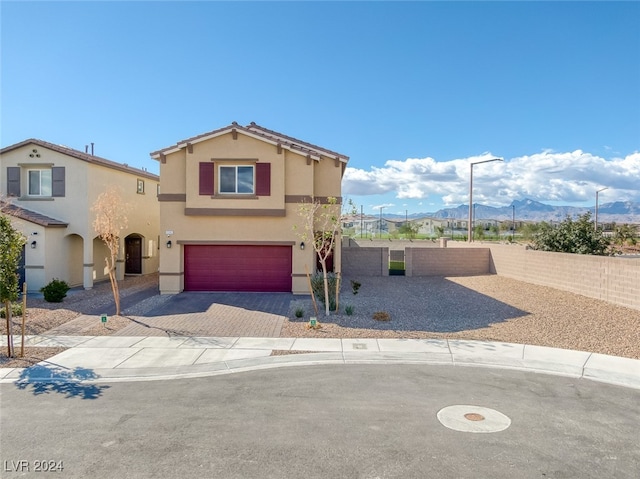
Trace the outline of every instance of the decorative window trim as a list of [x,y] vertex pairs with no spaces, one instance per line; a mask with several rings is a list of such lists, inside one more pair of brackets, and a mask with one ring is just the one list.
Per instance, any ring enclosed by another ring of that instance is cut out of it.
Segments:
[[[44,198],[48,198],[52,197],[52,187],[53,183],[52,176],[52,168],[30,168],[26,170],[27,192],[27,197]],[[37,193],[32,188],[32,174],[34,174],[38,172],[38,178]],[[43,173],[48,171],[48,178],[45,178],[43,183]]]
[[[249,196],[255,196],[256,184],[256,164],[219,164],[217,168],[217,186],[218,194],[225,197],[230,196],[240,197]],[[251,169],[251,191],[238,191],[239,182],[238,177],[239,177],[239,168],[244,168]],[[223,191],[223,187],[222,183],[226,177],[222,170],[229,170],[231,169],[235,169],[234,182],[235,191]]]

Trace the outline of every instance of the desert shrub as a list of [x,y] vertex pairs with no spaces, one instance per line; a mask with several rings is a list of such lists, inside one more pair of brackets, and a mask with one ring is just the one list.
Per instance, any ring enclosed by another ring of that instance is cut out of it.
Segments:
[[[311,276],[311,285],[315,296],[325,307],[324,280],[322,272]],[[329,311],[336,311],[336,286],[338,279],[334,273],[327,273],[329,304]]]
[[359,294],[358,293],[360,286],[361,288],[361,283],[357,281],[353,280],[351,280],[350,283],[351,283],[352,291],[353,295]]
[[352,315],[354,311],[354,307],[352,305],[348,305],[346,306],[345,307],[345,313],[349,316],[351,316]]
[[62,302],[70,288],[68,284],[64,280],[54,279],[40,290],[44,295],[45,301],[57,303]]
[[389,313],[382,311],[378,311],[373,314],[373,319],[379,321],[388,321],[391,319]]
[[298,307],[295,311],[295,317],[298,318],[302,318],[304,315],[304,308],[300,307]]

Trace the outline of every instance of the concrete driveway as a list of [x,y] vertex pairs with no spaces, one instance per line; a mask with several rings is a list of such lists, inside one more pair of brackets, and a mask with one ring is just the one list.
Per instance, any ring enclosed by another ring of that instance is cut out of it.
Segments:
[[169,296],[157,296],[151,299],[156,305],[151,307],[143,316],[130,316],[134,324],[128,326],[114,334],[118,336],[198,336],[221,337],[246,336],[251,337],[278,337],[289,308],[290,303],[295,297],[290,293],[207,293],[185,292]]

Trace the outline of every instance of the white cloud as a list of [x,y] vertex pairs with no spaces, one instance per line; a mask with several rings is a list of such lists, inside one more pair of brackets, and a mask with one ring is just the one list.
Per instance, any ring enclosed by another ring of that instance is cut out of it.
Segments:
[[[516,199],[529,198],[540,201],[580,202],[593,199],[596,189],[608,187],[607,196],[610,201],[621,199],[640,201],[640,151],[620,158],[607,159],[578,150],[571,152],[557,152],[546,150],[540,153],[507,159],[503,162],[492,162],[474,166],[474,202],[497,205],[504,205]],[[386,161],[383,167],[372,167],[369,171],[352,168],[346,169],[343,181],[343,191],[348,195],[375,195],[391,193],[400,199],[420,199],[432,195],[441,197],[447,206],[468,203],[469,163],[494,158],[489,152],[478,156],[441,162],[429,158]]]
[[393,203],[388,203],[384,204],[376,205],[371,205],[371,209],[375,210],[379,210],[385,208],[391,208],[397,206]]

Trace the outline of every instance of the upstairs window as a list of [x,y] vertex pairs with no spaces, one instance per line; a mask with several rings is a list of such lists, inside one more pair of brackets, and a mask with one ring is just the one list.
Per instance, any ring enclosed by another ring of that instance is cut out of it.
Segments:
[[52,171],[49,169],[42,169],[38,170],[28,170],[28,196],[43,196],[48,197],[52,196]]
[[224,194],[254,194],[255,189],[254,187],[255,183],[254,166],[244,165],[242,166],[220,166],[218,178],[219,178],[219,193]]

